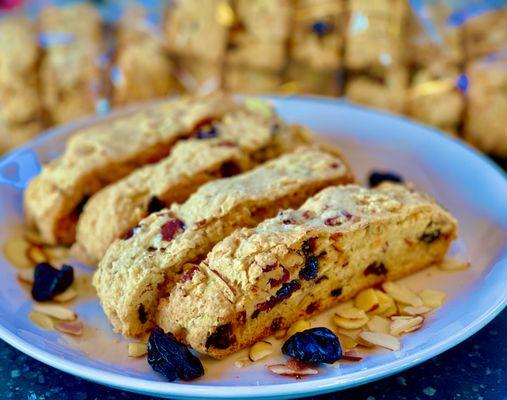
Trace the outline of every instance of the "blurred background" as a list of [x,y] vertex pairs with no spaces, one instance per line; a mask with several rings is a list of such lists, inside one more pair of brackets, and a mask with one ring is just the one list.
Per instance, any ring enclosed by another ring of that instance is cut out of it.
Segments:
[[236,93],[293,95],[306,94],[346,98],[352,102],[405,115],[462,139],[500,160],[507,158],[507,0],[218,0],[70,1],[0,0],[0,153],[8,151],[50,127],[128,104],[186,92],[201,93],[223,90]]

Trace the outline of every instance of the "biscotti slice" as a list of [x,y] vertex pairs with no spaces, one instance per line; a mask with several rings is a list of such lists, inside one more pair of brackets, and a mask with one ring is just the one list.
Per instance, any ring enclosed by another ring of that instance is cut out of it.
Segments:
[[156,164],[146,166],[100,191],[89,200],[79,219],[76,238],[76,249],[90,263],[95,264],[100,260],[111,243],[116,239],[121,237],[151,212],[155,212],[176,202],[181,203],[204,183],[223,177],[231,176],[251,168],[258,163],[294,149],[306,141],[297,128],[285,124],[273,114],[266,116],[246,110],[241,110],[225,116],[222,122],[216,123],[199,133],[196,138],[178,143],[169,156]]
[[443,259],[451,242],[456,236],[456,222],[452,216],[428,197],[411,191],[400,185],[384,184],[377,189],[368,190],[355,185],[328,188],[309,200],[297,211],[288,210],[254,228],[238,230],[214,247],[205,260],[188,270],[167,298],[161,300],[156,323],[166,331],[170,331],[198,351],[216,358],[221,358],[291,324],[299,318],[310,316],[352,296],[363,289],[378,284],[387,279],[396,279],[428,266]]
[[153,326],[153,318],[160,296],[167,294],[185,270],[187,262],[198,262],[218,242],[239,227],[255,225],[266,218],[274,216],[279,210],[302,204],[305,199],[327,186],[352,181],[350,172],[339,156],[315,148],[302,148],[293,153],[287,154],[259,166],[248,172],[234,177],[222,179],[205,184],[182,205],[175,205],[169,210],[163,210],[146,218],[123,239],[115,241],[107,251],[93,279],[102,306],[115,331],[129,337],[140,336]]
[[239,107],[233,100],[222,95],[215,95],[207,97],[199,98],[186,97],[162,103],[115,120],[101,123],[79,131],[71,137],[62,156],[43,167],[41,172],[27,187],[24,197],[26,217],[29,223],[38,229],[44,241],[51,243],[71,244],[74,240],[76,223],[84,204],[89,197],[105,186],[129,174],[136,168],[145,164],[159,160],[168,154],[172,145],[179,139],[193,135],[195,128]]

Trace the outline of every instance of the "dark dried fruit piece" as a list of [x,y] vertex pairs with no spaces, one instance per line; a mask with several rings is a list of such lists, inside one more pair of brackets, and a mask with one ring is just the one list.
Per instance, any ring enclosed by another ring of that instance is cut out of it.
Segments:
[[207,127],[197,133],[195,136],[198,139],[204,139],[215,138],[219,135],[218,134],[215,128],[211,126],[209,127]]
[[376,261],[367,266],[368,267],[364,270],[364,274],[365,276],[372,275],[376,275],[378,276],[382,275],[386,275],[388,271],[384,264],[381,262]]
[[233,332],[232,326],[229,322],[229,324],[225,324],[220,326],[207,338],[206,342],[205,347],[208,348],[212,347],[218,349],[226,349],[236,342],[236,338]]
[[339,340],[333,332],[327,328],[323,327],[318,327],[299,332],[290,337],[284,344],[282,348],[282,353],[288,356],[292,357],[301,362],[305,362],[314,364],[323,363],[327,363],[331,364],[339,360],[342,356],[342,351]]
[[317,277],[318,273],[318,258],[315,256],[307,256],[305,262],[305,267],[299,271],[299,276],[300,278],[308,281],[313,279]]
[[325,21],[317,21],[319,22],[315,22],[312,26],[312,30],[317,36],[321,38],[327,35],[332,32],[334,28],[333,24],[330,23]]
[[141,304],[138,308],[138,317],[139,321],[143,324],[147,322],[148,318],[148,316],[145,309],[144,304]]
[[170,333],[165,334],[161,328],[155,327],[151,333],[147,347],[148,353],[147,360],[152,369],[166,377],[169,381],[173,381],[179,378],[186,381],[196,379],[204,374],[204,369],[199,359],[191,353],[187,347],[176,340],[174,336]]
[[161,229],[162,239],[165,241],[169,241],[173,240],[176,235],[183,231],[185,227],[183,222],[181,220],[177,219],[171,219],[163,225]]
[[153,196],[150,200],[147,209],[150,214],[161,210],[165,208],[165,204],[156,196]]
[[139,225],[138,225],[126,232],[122,238],[123,240],[127,240],[133,237],[136,232],[140,227]]
[[48,263],[40,263],[35,267],[34,276],[34,281],[31,293],[34,300],[39,301],[46,301],[51,299],[56,295],[64,292],[73,283],[74,277],[74,272],[72,267],[68,265],[63,265],[61,269],[56,269]]
[[430,244],[439,239],[441,235],[441,232],[438,228],[437,230],[426,232],[422,235],[421,234],[420,240],[428,244]]
[[373,188],[386,181],[399,183],[403,183],[404,182],[403,178],[399,175],[391,172],[386,172],[374,171],[370,174],[369,179],[369,187]]
[[342,288],[336,288],[332,290],[331,293],[330,293],[332,297],[337,297],[341,295],[342,293]]
[[290,277],[290,273],[283,265],[279,265],[279,266],[282,270],[282,274],[280,278],[276,279],[272,278],[270,278],[268,282],[271,288],[277,287],[278,286],[288,281]]
[[292,293],[301,288],[301,283],[297,280],[293,280],[291,281],[283,284],[281,288],[276,292],[276,297],[279,302],[288,298],[292,295]]
[[222,177],[230,177],[238,174],[242,171],[241,170],[237,163],[236,163],[232,161],[228,161],[223,163],[220,168],[220,173]]
[[311,314],[318,310],[320,307],[320,302],[316,301],[311,303],[306,307],[306,310],[305,310],[307,314]]

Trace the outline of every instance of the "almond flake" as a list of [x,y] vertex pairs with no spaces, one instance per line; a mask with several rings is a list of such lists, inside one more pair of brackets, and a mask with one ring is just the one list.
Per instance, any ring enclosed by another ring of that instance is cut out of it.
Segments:
[[30,244],[23,239],[19,238],[13,238],[8,240],[4,243],[3,250],[5,256],[7,260],[17,268],[30,268],[34,266],[28,257],[27,258],[27,253],[30,248]]
[[387,294],[379,290],[375,290],[375,294],[378,300],[378,307],[370,311],[371,314],[376,315],[389,316],[393,314],[387,315],[383,314],[389,314],[390,312],[394,313],[397,311],[396,308],[395,303],[393,298]]
[[260,360],[266,357],[271,354],[272,354],[273,350],[273,347],[271,343],[266,341],[259,341],[252,346],[249,351],[249,359],[253,362],[259,361]]
[[128,345],[128,356],[131,357],[136,358],[145,356],[147,353],[147,343],[131,342]]
[[301,332],[311,328],[311,324],[310,321],[306,320],[299,320],[297,321],[291,325],[287,332],[287,337],[290,337],[299,332]]
[[336,331],[339,335],[346,336],[352,339],[357,341],[358,337],[358,336],[361,331],[360,329],[348,329],[338,328]]
[[422,325],[424,318],[420,316],[412,317],[406,319],[404,318],[396,318],[391,322],[389,334],[397,336],[403,333],[406,333],[416,326]]
[[354,307],[354,300],[350,300],[340,303],[334,308],[335,312],[340,312],[341,310],[350,308]]
[[426,289],[419,292],[419,296],[420,296],[424,305],[424,306],[429,307],[433,309],[438,308],[442,305],[446,297],[446,293],[430,289]]
[[391,322],[387,319],[383,317],[375,315],[368,321],[367,326],[368,329],[373,332],[385,333],[389,333]]
[[68,248],[62,247],[46,247],[48,248],[44,248],[44,252],[50,261],[56,264],[60,263],[67,258],[68,254]]
[[33,310],[40,313],[45,314],[49,316],[60,320],[69,321],[73,321],[77,319],[77,315],[72,309],[66,308],[62,306],[50,304],[36,304],[33,306]]
[[29,269],[22,269],[24,270],[20,270],[17,274],[17,278],[19,282],[26,284],[32,285],[34,281],[34,274],[33,270]]
[[417,307],[423,305],[422,300],[413,292],[405,286],[392,282],[385,282],[382,286],[386,293],[390,295],[395,300],[401,303],[411,305]]
[[32,311],[28,316],[29,319],[40,328],[48,330],[54,330],[54,323],[53,321],[48,315],[44,314],[34,311]]
[[[56,325],[56,330],[60,331],[60,332],[76,336],[81,336],[83,333],[83,324],[82,322],[78,320],[73,320],[75,321],[67,321],[61,322]],[[129,351],[130,353],[130,349],[129,347]]]
[[76,290],[72,288],[69,288],[63,292],[53,297],[53,300],[59,303],[63,303],[68,302],[75,299],[77,295],[78,294]]
[[425,314],[431,311],[431,308],[426,306],[412,307],[414,306],[407,306],[401,309],[402,314],[413,316],[424,314]]
[[360,328],[365,325],[368,321],[369,320],[367,316],[363,318],[359,319],[353,319],[343,318],[337,315],[336,314],[333,318],[333,320],[334,324],[341,328],[348,329],[355,329]]
[[318,374],[318,370],[313,368],[307,368],[297,371],[290,369],[287,365],[283,364],[276,364],[268,366],[268,370],[273,373],[278,375],[297,378],[304,376],[314,375]]
[[466,262],[458,260],[452,259],[447,259],[442,262],[442,263],[438,265],[438,268],[445,271],[461,271],[470,268],[470,262]]
[[373,311],[379,307],[379,300],[375,289],[370,288],[362,291],[356,296],[355,301],[355,306],[359,309],[364,311],[369,312]]
[[24,239],[33,245],[40,246],[44,244],[44,242],[41,236],[38,232],[32,230],[28,230],[23,233]]
[[40,247],[32,246],[28,249],[27,253],[27,257],[32,261],[32,263],[36,265],[48,261],[48,259],[46,255]]
[[341,347],[345,350],[350,350],[355,348],[358,344],[355,340],[347,336],[343,335],[344,336],[338,336]]
[[396,351],[400,349],[400,341],[395,337],[387,334],[376,332],[363,331],[359,335],[359,337],[368,342],[374,345],[380,346],[393,351]]
[[366,317],[366,313],[364,311],[354,307],[350,307],[350,308],[343,309],[339,309],[334,313],[338,316],[342,318],[349,319],[363,319]]

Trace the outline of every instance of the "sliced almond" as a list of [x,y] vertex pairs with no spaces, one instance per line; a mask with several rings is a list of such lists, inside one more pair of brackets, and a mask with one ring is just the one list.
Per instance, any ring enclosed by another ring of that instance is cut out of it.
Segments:
[[[81,336],[83,333],[83,324],[82,322],[78,320],[73,320],[75,321],[66,321],[56,324],[55,328],[60,332],[76,336]],[[129,345],[129,356],[130,354],[130,343]]]
[[67,258],[68,254],[68,248],[62,247],[49,247],[44,249],[44,253],[45,253],[49,260],[56,264],[57,262],[61,262]]
[[419,292],[420,299],[421,298],[424,305],[424,306],[429,307],[433,309],[438,308],[442,305],[447,295],[443,292],[438,291],[430,289],[426,289]]
[[346,309],[354,307],[354,300],[350,300],[340,303],[334,308],[335,312],[338,312],[343,309]]
[[355,306],[359,309],[367,312],[371,312],[379,307],[379,300],[375,289],[370,288],[362,291],[356,296],[355,301]]
[[344,352],[342,356],[342,360],[347,361],[357,362],[362,360],[363,359],[363,355],[356,350],[351,350]]
[[341,328],[348,329],[355,329],[360,328],[365,325],[368,321],[369,320],[366,314],[363,318],[359,319],[350,319],[341,317],[337,315],[333,316],[333,321],[335,325]]
[[145,356],[147,353],[147,344],[143,343],[136,342],[132,342],[128,344],[128,356],[131,357],[136,358]]
[[46,255],[40,247],[32,246],[31,246],[27,252],[27,256],[32,262],[32,263],[36,265],[44,262],[48,262],[48,259]]
[[404,318],[397,318],[392,320],[390,327],[389,333],[392,335],[397,336],[403,333],[407,333],[413,328],[422,324],[424,320],[424,318],[420,316],[411,317],[406,319]]
[[304,376],[315,375],[319,373],[317,369],[307,367],[307,368],[301,370],[295,371],[284,364],[276,364],[268,366],[268,370],[273,373],[278,375],[297,378]]
[[59,305],[49,304],[36,304],[32,307],[34,311],[41,313],[60,320],[67,321],[73,321],[77,319],[76,313],[72,310],[68,308]]
[[32,230],[28,230],[24,232],[23,233],[24,239],[33,245],[40,246],[44,244],[44,242],[41,235],[37,232]]
[[285,338],[287,334],[287,329],[281,329],[277,331],[276,331],[274,335],[275,338],[279,340]]
[[350,350],[355,348],[358,344],[358,342],[353,339],[345,335],[341,336],[340,335],[338,336],[341,347],[345,350]]
[[253,362],[259,361],[260,360],[268,356],[273,353],[273,347],[271,343],[266,341],[259,341],[252,346],[249,351],[249,359]]
[[5,256],[7,260],[17,268],[29,268],[33,267],[33,264],[27,256],[27,253],[31,247],[29,243],[23,239],[19,238],[13,238],[8,240],[4,243],[3,250]]
[[54,322],[48,315],[44,314],[34,311],[32,311],[28,316],[28,317],[32,322],[38,326],[43,329],[50,330],[54,330]]
[[398,283],[390,282],[385,282],[382,286],[386,293],[390,295],[393,299],[404,304],[413,305],[411,306],[417,307],[423,305],[421,298],[418,296],[408,288]]
[[470,262],[466,262],[458,260],[452,259],[447,259],[442,262],[442,263],[438,265],[438,268],[445,271],[461,271],[470,268]]
[[287,332],[287,337],[289,338],[295,334],[299,332],[301,332],[311,328],[311,324],[310,321],[306,320],[299,320],[297,321],[291,325]]
[[53,297],[53,300],[59,303],[63,303],[68,302],[75,299],[76,298],[78,294],[76,290],[72,288],[69,288],[62,293],[61,293]]
[[34,281],[34,274],[33,270],[29,269],[22,269],[24,270],[20,270],[17,274],[17,278],[19,282],[26,284],[32,285]]
[[370,314],[377,315],[382,315],[392,309],[395,304],[394,300],[392,297],[385,293],[379,290],[375,290],[375,294],[377,298],[379,304],[377,308],[371,311],[370,310]]
[[336,315],[342,318],[349,319],[363,319],[367,317],[365,312],[355,307],[351,307],[349,308],[336,310],[335,315]]
[[395,337],[388,334],[376,332],[364,331],[359,334],[360,338],[370,343],[390,350],[395,351],[399,350],[401,346],[399,339]]
[[391,322],[387,319],[383,317],[375,315],[368,321],[367,326],[368,329],[373,332],[388,333],[389,333]]
[[411,306],[407,306],[400,309],[401,313],[406,315],[415,316],[425,314],[431,311],[431,308],[426,306],[415,307]]
[[338,328],[336,331],[339,335],[344,336],[346,336],[356,341],[357,341],[359,334],[362,331],[359,329],[350,329]]

